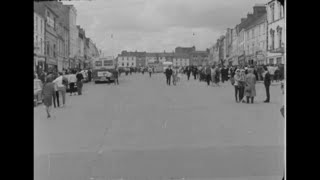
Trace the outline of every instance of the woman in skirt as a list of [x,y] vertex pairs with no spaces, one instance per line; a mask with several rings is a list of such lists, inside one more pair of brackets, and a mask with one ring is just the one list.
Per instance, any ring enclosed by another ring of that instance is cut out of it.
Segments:
[[52,102],[53,96],[55,97],[56,93],[55,92],[54,83],[52,81],[53,79],[49,77],[50,78],[47,78],[46,82],[43,86],[42,94],[43,100],[44,106],[45,104],[47,114],[47,118],[50,118],[51,117],[50,112],[52,106]]

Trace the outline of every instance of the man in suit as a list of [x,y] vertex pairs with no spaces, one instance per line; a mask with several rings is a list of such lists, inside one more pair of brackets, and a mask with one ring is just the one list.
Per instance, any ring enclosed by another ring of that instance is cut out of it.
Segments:
[[271,76],[267,68],[268,67],[265,67],[265,71],[264,84],[266,89],[266,93],[267,99],[263,102],[268,103],[270,102],[270,88],[271,80]]
[[170,85],[171,81],[171,77],[173,73],[173,72],[170,65],[165,71],[167,83],[167,85],[171,86]]

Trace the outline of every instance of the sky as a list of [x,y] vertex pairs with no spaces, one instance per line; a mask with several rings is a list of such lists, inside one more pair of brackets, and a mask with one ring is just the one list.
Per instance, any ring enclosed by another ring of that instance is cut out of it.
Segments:
[[173,52],[176,47],[190,47],[195,45],[196,50],[204,50],[212,46],[220,36],[224,34],[227,28],[234,28],[236,24],[240,24],[240,19],[247,16],[248,13],[252,13],[254,4],[266,4],[269,0],[77,0],[71,1],[61,1],[65,4],[73,4],[77,10],[77,25],[79,25],[86,31],[86,36],[92,39],[96,44],[99,49],[101,49],[105,56],[116,56],[124,50],[131,51],[162,52]]

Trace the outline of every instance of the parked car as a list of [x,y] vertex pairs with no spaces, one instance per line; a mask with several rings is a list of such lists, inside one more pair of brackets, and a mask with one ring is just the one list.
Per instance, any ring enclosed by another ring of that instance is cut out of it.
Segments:
[[41,80],[38,79],[34,79],[34,106],[36,106],[40,103],[42,103],[42,84]]

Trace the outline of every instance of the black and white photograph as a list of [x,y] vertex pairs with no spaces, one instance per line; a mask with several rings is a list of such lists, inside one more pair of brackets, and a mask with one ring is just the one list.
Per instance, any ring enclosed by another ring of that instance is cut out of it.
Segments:
[[34,180],[282,180],[286,179],[286,15],[287,6],[286,0],[57,0],[53,1],[33,1],[33,41],[34,105],[33,109],[34,137]]

